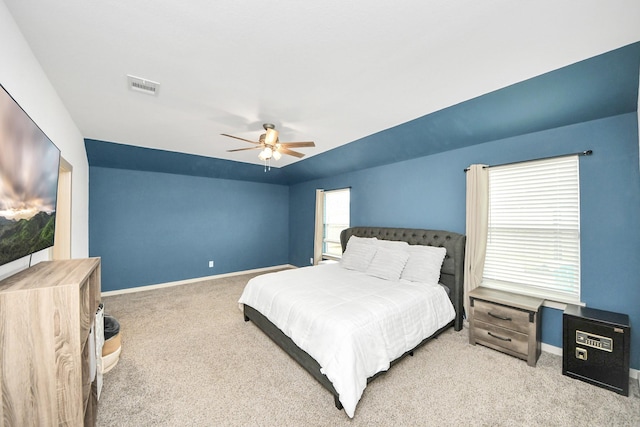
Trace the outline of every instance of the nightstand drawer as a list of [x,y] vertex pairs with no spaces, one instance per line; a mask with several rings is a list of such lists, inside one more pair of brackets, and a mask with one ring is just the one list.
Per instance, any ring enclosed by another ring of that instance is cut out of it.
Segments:
[[527,334],[529,330],[530,317],[528,312],[483,301],[477,300],[474,303],[474,315],[476,320],[486,323],[506,328],[515,331]]
[[475,322],[475,338],[477,342],[488,344],[526,356],[529,348],[528,335],[527,335],[477,320]]

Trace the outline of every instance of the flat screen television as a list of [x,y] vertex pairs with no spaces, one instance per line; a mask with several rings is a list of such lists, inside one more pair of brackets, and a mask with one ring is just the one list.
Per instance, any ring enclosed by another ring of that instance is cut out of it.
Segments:
[[50,247],[54,245],[56,206],[60,156],[60,151],[5,89],[1,84],[0,87],[0,266]]

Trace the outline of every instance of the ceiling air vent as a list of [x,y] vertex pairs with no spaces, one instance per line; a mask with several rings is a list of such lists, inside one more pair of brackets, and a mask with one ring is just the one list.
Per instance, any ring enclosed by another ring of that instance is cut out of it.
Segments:
[[160,83],[130,75],[127,75],[128,85],[131,90],[137,91],[151,95],[156,95],[159,89]]

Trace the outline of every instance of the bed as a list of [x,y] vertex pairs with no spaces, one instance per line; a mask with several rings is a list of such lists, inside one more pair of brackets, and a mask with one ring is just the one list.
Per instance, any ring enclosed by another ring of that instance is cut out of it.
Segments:
[[[463,275],[465,236],[457,233],[435,230],[373,227],[353,227],[342,231],[340,238],[344,254],[342,263],[305,267],[259,276],[249,281],[239,301],[243,307],[245,321],[251,321],[303,367],[333,395],[336,407],[344,410],[350,418],[354,416],[356,406],[367,384],[407,355],[412,355],[417,348],[451,327],[458,331],[462,329],[463,313]],[[398,245],[411,251],[436,250],[444,254],[439,274],[439,283],[424,285],[420,283],[377,277],[346,267],[358,243],[360,249],[364,243],[376,245],[376,256],[393,255]],[[357,312],[367,317],[370,311],[378,320],[356,318]],[[408,301],[416,306],[406,310],[404,304]],[[392,246],[392,252],[386,249],[386,245]],[[403,329],[396,337],[397,329]]]

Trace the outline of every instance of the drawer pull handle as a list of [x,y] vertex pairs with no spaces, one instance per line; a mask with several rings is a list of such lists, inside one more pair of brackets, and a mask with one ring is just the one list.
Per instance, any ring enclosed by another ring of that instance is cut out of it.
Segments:
[[487,332],[490,336],[503,341],[510,342],[511,342],[511,338],[507,338],[501,337],[490,332]]
[[498,315],[491,313],[493,312],[488,312],[488,315],[497,319],[507,321],[511,321],[512,319],[513,318]]

